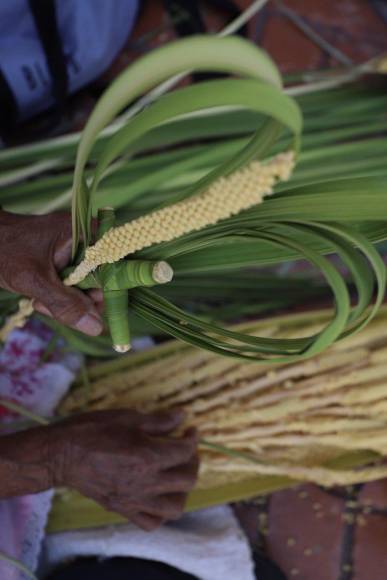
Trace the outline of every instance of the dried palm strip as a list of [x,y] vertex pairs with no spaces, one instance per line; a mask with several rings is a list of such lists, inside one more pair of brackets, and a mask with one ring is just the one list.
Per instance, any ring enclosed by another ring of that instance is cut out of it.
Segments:
[[345,407],[358,402],[366,403],[369,401],[379,400],[387,397],[387,384],[375,385],[364,384],[352,389],[350,393],[344,393],[339,391],[332,395],[323,398],[319,397],[298,398],[291,400],[281,401],[274,405],[250,409],[246,407],[240,408],[238,414],[235,409],[231,417],[226,411],[219,411],[215,416],[201,424],[201,428],[208,430],[215,429],[220,430],[235,427],[243,428],[246,425],[259,421],[264,422],[284,421],[290,416],[299,417],[306,411],[313,409],[325,409],[333,404],[339,404]]
[[[349,382],[344,374],[341,378],[341,384],[345,385],[352,383],[361,384],[363,377],[359,377],[353,376],[349,376]],[[374,376],[379,377],[385,375],[386,370],[384,364],[379,368],[373,369]],[[342,385],[337,381],[337,377],[333,377],[331,383],[332,383],[331,387],[336,389]],[[366,369],[364,369],[365,373],[364,374],[364,380],[368,381],[369,377],[369,371]],[[215,421],[219,427],[219,417],[215,417]],[[260,401],[261,402],[267,403],[267,400],[262,401],[262,397]],[[324,384],[323,390],[326,390],[326,384]],[[328,402],[329,403],[333,402],[331,398]],[[277,394],[282,396],[282,392]],[[254,404],[250,400],[249,403]],[[203,425],[204,428],[207,425]]]
[[[288,465],[268,465],[258,464],[240,461],[231,461],[228,459],[216,462],[216,471],[228,473],[233,472],[249,474],[272,475],[285,475],[301,481],[305,480],[317,482],[328,487],[335,485],[349,485],[354,484],[360,481],[366,482],[387,477],[387,466],[375,466],[367,468],[345,471],[333,470],[320,467],[300,467]],[[205,471],[207,465],[204,462],[202,470]],[[213,468],[211,463],[211,470]]]
[[338,342],[332,345],[334,351],[348,350],[366,345],[371,348],[380,341],[386,341],[386,321],[386,312],[384,307],[381,314],[372,323],[360,333],[354,334],[348,337],[343,342]]
[[[247,472],[256,472],[256,461],[263,465],[262,474],[286,474],[293,478],[299,474],[312,481],[321,476],[320,483],[360,480],[359,477],[380,477],[379,468],[337,476],[332,469],[320,466],[327,460],[339,456],[346,450],[372,450],[384,456],[387,439],[387,363],[383,362],[387,343],[384,334],[386,312],[384,308],[377,321],[364,332],[368,337],[359,341],[351,338],[346,349],[335,347],[311,360],[280,366],[268,363],[264,368],[223,359],[207,353],[205,357],[195,357],[195,350],[188,348],[164,357],[157,368],[153,363],[141,365],[135,372],[120,370],[116,385],[114,375],[93,382],[98,389],[98,400],[94,399],[90,408],[116,407],[126,405],[148,410],[181,406],[188,412],[187,424],[196,425],[201,436],[215,444],[227,444],[228,453],[234,450],[238,455],[249,450],[252,458],[249,466],[229,475],[233,478]],[[232,467],[225,468],[221,462],[227,461],[204,447],[201,452],[203,465],[209,465],[199,484],[218,481],[219,474]],[[273,324],[278,332],[310,334],[310,327],[317,328],[323,318],[312,317],[309,327],[303,314],[303,321],[294,316],[287,330],[277,319],[261,326],[269,330]],[[163,379],[154,384],[155,368],[159,369]],[[256,332],[257,326],[251,325],[252,332]],[[312,466],[316,471],[307,472]]]
[[362,405],[355,405],[347,410],[351,412],[352,408],[354,413],[358,413],[366,410],[367,415],[373,416],[384,417],[387,419],[387,400],[378,400],[372,404],[365,406],[363,402]]
[[[252,365],[241,365],[236,359],[223,359],[214,357],[210,352],[191,349],[183,358],[180,353],[147,365],[137,370],[123,371],[100,379],[94,382],[92,394],[88,389],[79,389],[75,392],[74,397],[68,400],[64,405],[63,410],[69,412],[83,401],[91,406],[93,401],[99,399],[106,393],[116,393],[120,395],[124,390],[127,394],[129,399],[125,399],[125,403],[134,403],[139,399],[145,399],[145,395],[149,394],[149,399],[159,399],[175,389],[180,392],[189,383],[196,381],[199,389],[205,377],[213,375],[215,371],[233,373],[235,368],[235,374],[239,376],[242,372],[247,375],[264,372],[266,368],[271,368],[272,364],[262,365],[255,369]],[[274,327],[263,329],[261,336],[269,337],[274,335],[277,329]],[[180,376],[182,384],[173,383],[171,377],[175,374]],[[140,390],[140,393],[133,392],[137,386]],[[144,384],[148,379],[149,383],[145,387]]]
[[[350,407],[345,407],[333,406],[328,408],[327,410],[330,416],[352,417],[373,417],[382,419],[387,421],[387,401],[381,400],[383,401],[378,400],[373,402],[363,403],[360,405],[354,405]],[[305,416],[312,416],[321,412],[317,409],[305,413]]]
[[[234,376],[228,376],[218,383],[219,385],[224,384],[226,388],[221,391],[217,396],[207,399],[202,397],[209,392],[208,386],[203,388],[200,384],[193,386],[193,391],[191,399],[194,399],[190,408],[191,412],[195,413],[199,413],[213,408],[226,406],[235,399],[239,400],[250,396],[256,393],[301,376],[309,376],[321,372],[334,369],[356,359],[355,353],[346,353],[334,355],[323,355],[317,359],[310,360],[305,363],[291,365],[278,370],[272,370],[266,373],[254,380],[250,380],[238,385],[237,390],[232,379],[240,376],[240,366],[236,370]],[[179,404],[187,398],[184,394],[170,401],[171,405]]]
[[344,450],[371,449],[385,456],[387,449],[387,430],[385,427],[381,429],[372,431],[370,430],[359,434],[342,432],[335,434],[327,434],[320,436],[313,436],[308,434],[298,435],[291,435],[275,437],[263,437],[257,442],[252,441],[235,443],[229,442],[228,447],[235,449],[241,449],[260,450],[266,448],[277,447],[283,450],[286,447],[293,448],[301,446],[309,448],[312,454],[320,445],[324,445]]
[[368,407],[362,406],[357,408],[352,406],[351,409],[345,409],[339,406],[331,406],[327,409],[323,410],[312,410],[305,413],[304,415],[307,419],[310,417],[321,416],[322,418],[339,417],[345,418],[349,416],[354,417],[364,418],[368,416]]
[[[239,390],[237,396],[232,392],[232,388],[228,388],[215,400],[211,401],[211,407],[224,405],[229,400],[235,399],[241,401],[246,399],[245,403],[251,408],[254,406],[264,406],[286,398],[292,398],[302,396],[304,392],[310,394],[333,390],[335,390],[341,386],[340,381],[345,385],[348,380],[346,375],[355,368],[359,368],[367,362],[360,360],[350,366],[337,367],[337,375],[332,376],[332,368],[328,369],[328,372],[313,376],[305,381],[303,379],[296,381],[297,375],[293,374],[292,379],[287,379],[283,382],[283,376],[279,377],[277,376],[263,377],[247,385],[242,385]],[[354,359],[353,353],[348,353],[346,357],[342,357],[341,363],[345,364],[345,360],[350,361]],[[273,382],[279,378],[280,382]]]
[[[291,414],[291,410],[297,402],[291,399],[305,399],[300,404],[299,412],[301,410],[301,406],[307,404],[307,400],[315,400],[312,395],[321,395],[324,393],[333,393],[344,387],[354,386],[352,390],[347,392],[343,395],[349,404],[351,397],[349,392],[354,392],[354,396],[363,396],[362,401],[373,400],[368,397],[381,397],[375,393],[379,390],[375,388],[372,394],[365,387],[370,382],[387,378],[387,363],[372,367],[368,367],[353,369],[353,367],[345,368],[344,372],[311,379],[307,381],[299,383],[302,388],[298,389],[296,383],[292,389],[284,389],[276,391],[267,395],[262,395],[249,400],[246,405],[246,411],[258,408],[262,410],[262,418],[267,419],[267,412],[270,413],[270,407],[276,404],[276,410],[280,413],[282,408],[284,415]],[[321,404],[331,404],[337,399],[330,397],[324,399],[320,399]],[[218,421],[218,417],[224,415],[224,406],[214,415]],[[359,387],[364,384],[363,394],[359,395]],[[206,402],[200,401],[202,408]],[[193,403],[193,410],[195,407],[195,403]],[[317,382],[318,379],[323,382]]]
[[[205,364],[198,369],[186,368],[178,375],[168,376],[159,382],[158,377],[156,381],[138,388],[128,394],[127,403],[135,403],[148,400],[156,401],[171,395],[176,395],[168,400],[168,404],[170,400],[182,403],[192,398],[192,389],[185,388],[201,384],[202,393],[210,393],[218,388],[218,382],[212,378],[213,373],[225,373],[230,370],[234,369],[236,365],[235,361],[226,359],[214,359],[211,364]],[[206,381],[205,377],[211,377],[211,381]],[[222,383],[227,379],[221,378],[219,383]],[[160,406],[165,406],[165,402],[160,402]],[[228,376],[223,374],[223,377]]]
[[203,428],[202,433],[206,440],[211,433],[211,441],[220,443],[229,444],[252,440],[267,436],[272,435],[277,435],[281,436],[290,432],[305,433],[317,435],[331,434],[335,432],[356,431],[378,428],[386,429],[386,422],[380,419],[369,419],[327,418],[315,417],[313,421],[296,421],[289,423],[259,425],[248,427],[242,430],[236,429],[233,431],[223,431],[220,433],[215,433],[211,431],[207,433]]
[[294,381],[289,386],[289,382],[282,384],[277,384],[267,393],[260,394],[260,396],[252,396],[245,400],[245,397],[240,397],[237,401],[243,401],[244,406],[250,409],[269,406],[281,401],[308,396],[317,395],[332,392],[349,385],[356,384],[366,380],[372,379],[369,372],[364,373],[365,377],[358,377],[357,372],[362,370],[362,367],[367,371],[365,367],[367,361],[360,361],[346,367],[338,369],[337,374],[327,373],[310,378],[306,380]]
[[[67,399],[62,406],[62,412],[70,412],[80,406],[82,406],[87,402],[90,407],[92,407],[93,401],[97,401],[106,396],[107,393],[114,393],[118,396],[122,393],[126,393],[132,388],[134,388],[148,379],[152,379],[156,376],[159,378],[169,374],[173,368],[178,373],[183,363],[180,354],[173,354],[168,357],[167,363],[163,359],[152,361],[143,367],[126,370],[106,376],[98,380],[94,381],[92,390],[85,388],[80,388],[74,391],[73,396]],[[207,353],[205,351],[196,351],[191,355],[200,362]]]
[[383,346],[382,348],[379,348],[371,353],[370,360],[370,364],[375,364],[382,363],[387,360],[387,346]]
[[[258,421],[268,422],[278,420],[293,414],[299,414],[307,410],[315,408],[320,408],[335,403],[338,399],[339,395],[332,395],[328,398],[314,397],[309,399],[297,398],[291,400],[281,401],[273,405],[261,406],[258,399],[254,399],[254,405],[233,407],[235,412],[238,407],[239,415],[234,412],[232,417],[223,407],[213,405],[209,406],[207,400],[200,400],[195,402],[190,408],[192,413],[200,414],[211,418],[204,421],[203,427],[208,428],[218,428],[222,429]],[[213,413],[208,412],[213,409]]]

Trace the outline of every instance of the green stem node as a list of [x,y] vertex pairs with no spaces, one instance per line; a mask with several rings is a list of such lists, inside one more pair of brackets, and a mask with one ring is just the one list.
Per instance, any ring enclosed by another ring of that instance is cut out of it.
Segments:
[[104,290],[104,297],[106,318],[108,322],[114,350],[117,352],[122,353],[127,352],[130,348],[130,333],[128,315],[128,290],[124,289],[125,290]]
[[78,284],[78,287],[84,290],[103,286],[106,290],[118,290],[135,288],[140,286],[151,287],[159,284],[163,284],[171,281],[173,277],[173,271],[170,265],[164,261],[131,260],[127,261],[121,261],[114,265],[107,265],[98,277],[93,273],[89,274],[85,279]]
[[[106,280],[110,279],[114,279],[118,268],[118,264],[108,264],[98,268],[96,279],[102,284],[103,291],[106,317],[111,335],[114,351],[121,353],[127,352],[130,348],[130,335],[128,311],[128,289],[108,289],[106,285]],[[113,208],[104,208],[99,210],[98,215],[99,220],[98,233],[99,239],[110,229],[115,226],[115,213]]]

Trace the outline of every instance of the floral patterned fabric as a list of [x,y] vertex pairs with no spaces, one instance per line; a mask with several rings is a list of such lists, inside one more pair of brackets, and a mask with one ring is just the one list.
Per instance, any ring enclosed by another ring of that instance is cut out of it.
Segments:
[[[59,341],[51,354],[47,349],[52,333],[39,323],[31,322],[24,330],[14,330],[0,354],[0,399],[17,403],[40,415],[50,416],[57,405],[68,389],[80,364],[80,356],[67,353],[63,350],[63,344]],[[32,571],[36,569],[53,492],[50,490],[43,493],[0,501],[0,552],[6,555],[19,560]],[[25,420],[0,404],[0,433],[4,434],[14,429],[25,428]],[[17,569],[4,561],[0,560],[0,579],[5,580],[23,580],[28,577]]]

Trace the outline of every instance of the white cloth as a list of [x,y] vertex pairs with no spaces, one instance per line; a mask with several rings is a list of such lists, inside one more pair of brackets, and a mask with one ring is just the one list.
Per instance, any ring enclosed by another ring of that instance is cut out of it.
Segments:
[[111,557],[118,556],[128,556],[163,562],[197,577],[201,580],[255,580],[254,567],[248,542],[229,506],[220,506],[187,514],[177,522],[168,523],[152,533],[147,533],[129,524],[88,530],[53,534],[46,536],[42,569],[46,572],[68,559],[83,556]]

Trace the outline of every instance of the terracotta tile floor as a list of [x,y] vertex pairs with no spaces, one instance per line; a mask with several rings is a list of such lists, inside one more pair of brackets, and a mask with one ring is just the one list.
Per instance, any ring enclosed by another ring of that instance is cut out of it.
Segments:
[[364,485],[325,490],[313,485],[305,485],[236,505],[235,510],[255,550],[266,555],[278,565],[289,579],[306,580],[386,580],[387,573],[387,480]]

